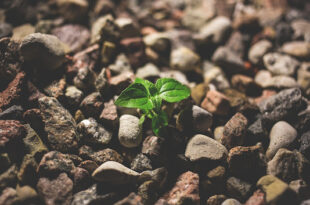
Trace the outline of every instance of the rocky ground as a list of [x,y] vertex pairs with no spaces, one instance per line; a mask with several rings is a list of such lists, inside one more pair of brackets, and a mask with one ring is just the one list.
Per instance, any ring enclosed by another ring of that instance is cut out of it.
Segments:
[[[310,2],[305,0],[100,0],[0,0],[0,205],[7,205],[111,205],[139,205],[144,204],[169,205],[310,205]],[[153,135],[149,119],[139,127],[139,110],[118,107],[113,103],[117,97],[137,77],[155,82],[157,78],[168,77],[174,78],[191,88],[191,97],[176,104],[164,103],[163,108],[170,117],[167,138]]]

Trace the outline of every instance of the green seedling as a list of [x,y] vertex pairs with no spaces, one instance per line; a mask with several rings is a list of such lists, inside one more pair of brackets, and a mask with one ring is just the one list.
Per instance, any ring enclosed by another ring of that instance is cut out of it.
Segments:
[[115,102],[115,104],[122,107],[133,108],[137,108],[141,110],[142,114],[140,118],[140,124],[142,125],[146,117],[150,118],[152,121],[152,129],[154,133],[158,136],[165,135],[166,129],[167,124],[168,126],[168,117],[166,113],[161,108],[163,100],[172,103],[178,102],[190,96],[190,89],[176,80],[169,78],[161,78],[156,81],[155,85],[151,82],[147,80],[136,78],[136,80],[124,90],[122,92]]

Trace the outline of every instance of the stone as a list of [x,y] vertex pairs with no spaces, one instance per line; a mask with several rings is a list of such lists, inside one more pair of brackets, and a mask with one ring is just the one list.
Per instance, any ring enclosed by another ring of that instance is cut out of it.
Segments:
[[80,122],[77,127],[77,130],[80,134],[80,139],[84,141],[85,142],[96,145],[108,145],[112,138],[112,132],[108,130],[100,124],[93,118],[88,118],[90,119],[86,119]]
[[272,124],[279,121],[283,120],[287,120],[291,118],[293,115],[297,113],[305,107],[302,97],[301,90],[298,88],[293,88],[289,89],[286,89],[281,91],[277,94],[270,97],[263,101],[259,104],[260,111],[263,115],[263,121],[268,124]]
[[136,37],[132,38],[126,38],[122,40],[121,40],[120,44],[123,49],[125,53],[128,58],[129,62],[131,66],[136,68],[142,66],[145,62],[146,58],[145,57],[145,45],[143,39],[140,37]]
[[115,44],[111,42],[107,41],[104,41],[101,51],[101,62],[103,65],[107,65],[113,60],[116,53],[116,49],[117,49]]
[[39,175],[40,176],[44,176],[48,177],[49,176],[53,176],[64,172],[68,174],[71,174],[73,170],[74,172],[75,166],[72,160],[66,155],[56,151],[52,151],[47,153],[46,153],[39,164],[37,171]]
[[69,205],[71,204],[72,196],[73,184],[72,180],[68,177],[66,173],[61,173],[57,178],[53,179],[44,178],[40,178],[37,184],[37,189],[39,194],[44,200],[45,204],[50,205],[57,204],[57,203],[65,205]]
[[133,73],[131,72],[122,72],[122,73],[116,76],[111,77],[109,82],[112,90],[113,91],[118,95],[126,88],[132,83],[134,82],[135,77]]
[[296,129],[286,122],[284,121],[280,121],[273,125],[273,126],[270,132],[269,139],[270,137],[270,143],[266,153],[267,158],[272,159],[273,157],[277,152],[280,148],[290,148],[296,139],[297,135],[297,133]]
[[143,205],[142,201],[141,196],[138,195],[133,192],[128,195],[128,196],[121,200],[115,203],[114,205]]
[[258,145],[254,145],[256,146],[245,147],[239,146],[232,148],[229,152],[227,160],[229,171],[235,176],[241,179],[248,180],[253,180],[257,179],[266,173],[266,161],[262,155],[261,154],[262,150],[261,152],[262,147]]
[[66,101],[70,107],[77,108],[80,104],[83,98],[83,92],[76,87],[74,86],[68,86],[65,91],[65,95]]
[[27,185],[23,186],[17,186],[16,191],[17,197],[16,202],[20,204],[26,203],[24,204],[30,203],[34,203],[34,204],[38,202],[38,195],[36,191],[36,190],[31,187]]
[[217,45],[223,43],[226,39],[231,29],[231,21],[226,17],[222,16],[218,16],[205,25],[201,27],[198,34],[194,37],[196,42],[200,44],[200,43],[208,45]]
[[308,97],[310,94],[310,63],[302,63],[300,68],[298,69],[297,74],[297,81],[298,83],[305,92]]
[[13,41],[20,42],[24,39],[27,35],[35,33],[35,27],[28,23],[27,24],[23,24],[14,28],[13,29],[13,34],[11,38]]
[[141,154],[139,154],[135,157],[131,163],[131,169],[137,172],[142,172],[148,170],[152,170],[152,166],[151,161],[146,155],[139,153]]
[[21,184],[26,184],[34,186],[36,185],[34,184],[37,179],[36,173],[38,165],[38,164],[33,156],[29,154],[28,154],[26,155],[25,155],[21,164],[20,167],[19,171],[17,175],[19,182],[23,183]]
[[2,190],[8,187],[15,187],[16,183],[17,183],[17,179],[18,167],[14,164],[11,166],[4,172],[0,175],[0,190]]
[[10,24],[3,22],[1,22],[0,25],[0,38],[7,37],[11,35],[12,33],[12,26]]
[[96,151],[94,150],[90,147],[86,145],[83,145],[79,150],[79,155],[83,158],[88,160],[92,160],[98,164],[103,164],[104,162],[111,161],[115,161],[121,163],[123,162],[123,158],[119,153],[112,149],[108,148]]
[[179,48],[172,50],[170,58],[170,64],[171,68],[184,72],[188,71],[192,71],[200,67],[200,59],[199,55],[194,52],[188,48],[184,47],[179,47]]
[[100,92],[101,95],[104,96],[108,93],[109,93],[108,87],[109,89],[108,78],[109,74],[110,76],[110,71],[108,69],[104,68],[102,68],[99,74],[96,79],[95,84],[95,86],[98,92]]
[[[207,63],[204,63],[204,72],[203,76],[204,78],[204,82],[207,84],[211,83],[212,84],[220,91],[230,87],[229,82],[226,77],[225,74],[220,67],[214,66],[208,66]],[[212,68],[207,68],[210,67]]]
[[195,102],[198,105],[200,105],[205,96],[206,93],[208,89],[208,87],[205,83],[201,83],[195,86],[196,87],[191,88],[191,97]]
[[237,74],[232,76],[231,81],[232,87],[233,87],[239,91],[243,92],[244,93],[249,96],[257,96],[261,92],[261,88],[260,87],[252,78],[245,75]]
[[249,51],[248,56],[249,60],[254,64],[257,64],[262,63],[263,57],[264,55],[270,51],[272,47],[272,43],[270,41],[266,40],[262,40],[258,42],[251,46]]
[[294,88],[298,87],[298,84],[294,78],[289,76],[281,75],[277,75],[279,76],[275,76],[269,79],[265,79],[264,86],[262,87],[267,88],[284,89],[290,88]]
[[92,177],[97,181],[102,182],[121,185],[124,184],[132,183],[136,181],[139,175],[140,174],[136,172],[115,161],[107,161],[101,165],[92,173]]
[[310,200],[306,200],[302,201],[300,205],[309,205],[310,204]]
[[223,192],[224,189],[225,191],[226,185],[226,179],[227,175],[226,168],[222,166],[218,166],[206,173],[206,179],[205,179],[201,181],[201,185],[203,192],[209,194],[207,195],[219,194]]
[[84,115],[84,116],[89,117],[98,118],[104,106],[103,99],[100,93],[98,92],[94,92],[90,94],[83,99],[80,105],[80,109],[81,109]]
[[260,178],[257,183],[257,186],[261,188],[265,195],[266,204],[294,204],[296,201],[296,196],[286,183],[274,176],[270,175],[267,175]]
[[287,54],[297,58],[306,59],[310,57],[310,42],[298,41],[291,41],[293,42],[288,42],[282,45],[284,46],[281,47],[281,51]]
[[113,16],[109,14],[96,19],[96,21],[92,24],[91,31],[91,44],[99,43],[105,40],[113,42],[119,37],[119,31],[116,25],[115,24]]
[[217,91],[213,90],[209,90],[206,94],[206,96],[202,102],[201,105],[202,108],[206,110],[215,115],[225,115],[229,113],[230,109],[230,104],[228,98],[223,94]]
[[17,105],[13,105],[2,112],[0,114],[0,120],[20,120],[18,121],[22,120],[22,115],[24,111],[22,107]]
[[88,171],[89,174],[93,173],[93,171],[99,167],[97,163],[91,160],[86,160],[82,162],[81,162],[78,167],[82,168]]
[[14,204],[17,200],[17,195],[16,190],[10,187],[8,187],[3,190],[1,195],[0,196],[0,203],[3,205],[10,205]]
[[122,53],[118,55],[115,60],[114,64],[111,64],[109,67],[111,71],[111,73],[115,74],[117,75],[122,73],[123,72],[130,72],[132,71],[131,66],[127,57]]
[[303,180],[299,179],[298,180],[294,180],[289,183],[289,187],[297,194],[300,201],[302,201],[304,199],[308,199],[310,195],[310,189],[309,185]]
[[131,148],[139,146],[142,140],[142,128],[140,124],[139,123],[139,118],[138,118],[135,116],[125,114],[127,115],[122,115],[120,118],[120,123],[118,135],[118,138],[121,145],[128,148]]
[[220,205],[228,198],[224,195],[214,195],[210,197],[209,197],[206,203],[206,205]]
[[88,1],[84,0],[57,0],[56,3],[58,8],[58,12],[63,16],[65,20],[70,21],[76,21],[80,20],[87,15],[89,4],[88,6]]
[[88,66],[83,64],[79,67],[81,68],[78,68],[77,73],[74,78],[73,81],[74,85],[79,89],[85,92],[87,92],[93,89],[94,87],[95,77],[95,73],[87,67]]
[[277,151],[277,152],[273,158],[273,159],[268,162],[267,171],[268,174],[273,175],[277,177],[287,183],[288,183],[294,180],[300,179],[304,179],[305,181],[309,181],[310,177],[308,177],[306,173],[310,170],[310,162],[304,158],[304,156],[296,150],[292,151],[287,150],[287,149],[282,148]]
[[163,162],[165,158],[166,154],[165,145],[165,139],[160,137],[154,136],[147,136],[144,140],[142,146],[141,153],[142,153],[149,157],[149,158],[155,162]]
[[143,39],[146,46],[159,53],[159,54],[163,54],[169,52],[170,52],[171,46],[171,42],[168,34],[166,33],[156,32],[145,36]]
[[200,133],[206,133],[211,126],[212,126],[213,120],[213,115],[207,111],[198,106],[194,105],[193,107],[192,105],[192,120],[194,131]]
[[99,117],[100,121],[102,121],[104,125],[105,124],[106,124],[111,127],[116,127],[116,126],[119,122],[118,114],[117,111],[117,107],[114,103],[114,100],[112,99],[107,102],[104,102],[104,107]]
[[227,155],[227,150],[223,145],[211,138],[207,136],[199,134],[197,134],[189,140],[188,144],[187,144],[185,152],[185,156],[188,158],[192,161],[204,160],[217,161],[221,161],[226,159]]
[[34,33],[35,34],[30,34],[25,37],[22,42],[20,46],[20,50],[21,54],[26,61],[31,63],[41,68],[44,68],[48,70],[55,70],[63,64],[65,60],[66,48],[64,44],[56,37],[48,34]]
[[290,76],[294,75],[294,74],[296,70],[299,65],[299,62],[295,59],[294,58],[287,55],[282,54],[278,53],[269,53],[265,55],[264,55],[263,59],[265,67],[272,73],[275,75],[285,75]]
[[149,180],[141,184],[138,189],[138,195],[141,196],[141,202],[144,204],[153,204],[158,198],[158,191],[153,181]]
[[178,204],[182,205],[189,204],[193,204],[197,205],[200,203],[199,188],[199,175],[189,171],[184,173],[179,176],[176,183],[172,189],[163,196],[163,200],[164,198],[166,200],[168,204],[174,205]]
[[285,22],[281,22],[277,24],[275,28],[276,34],[276,36],[275,34],[277,44],[282,44],[286,42],[291,40],[293,35],[293,30],[289,24]]
[[259,189],[258,190],[254,192],[252,196],[245,202],[245,205],[266,205],[265,198],[265,193],[263,192]]
[[226,188],[229,196],[233,197],[241,201],[245,201],[250,195],[252,191],[253,186],[249,183],[238,178],[235,177],[231,177],[227,179],[226,184]]
[[83,169],[84,168],[77,167],[74,172],[73,178],[74,190],[76,192],[84,190],[87,188],[88,188],[91,183],[91,179],[90,174],[87,170]]
[[214,134],[213,132],[214,136],[214,139],[219,142],[220,142],[220,140],[222,137],[224,129],[224,126],[219,126],[214,129]]
[[300,18],[302,19],[297,18],[297,19],[292,21],[291,26],[292,27],[294,31],[293,38],[296,39],[304,39],[309,41],[310,33],[310,28],[309,30],[310,22],[305,19]]
[[115,21],[115,23],[119,29],[120,33],[120,37],[122,38],[126,38],[139,36],[139,29],[138,27],[133,20],[134,19],[128,18],[124,18],[120,17],[122,18],[117,18]]
[[43,118],[45,125],[44,129],[47,134],[47,137],[49,144],[53,149],[66,153],[77,149],[78,143],[78,134],[76,128],[76,122],[68,111],[60,104],[56,98],[52,97],[43,97],[39,99],[39,105]]
[[60,78],[62,79],[56,80],[52,82],[44,88],[44,90],[47,95],[47,96],[54,97],[58,100],[63,102],[65,89],[67,85],[65,78]]
[[300,138],[300,146],[299,150],[306,158],[310,159],[310,131],[306,131],[308,132],[303,133]]
[[220,205],[241,205],[241,204],[238,200],[230,198],[228,199],[227,199]]
[[159,190],[162,189],[165,185],[167,180],[168,174],[168,172],[166,168],[165,167],[161,167],[154,170],[148,170],[141,172],[139,177],[138,179],[138,183],[140,183],[140,184],[145,182],[152,181],[153,184],[155,188]]
[[18,150],[18,146],[21,142],[24,137],[26,136],[27,132],[26,128],[21,124],[21,122],[13,120],[0,120],[0,150],[1,152],[5,151],[14,152]]
[[[56,28],[52,30],[52,34],[59,38],[60,42],[61,41],[70,47],[71,52],[75,52],[79,51],[85,47],[88,43],[90,39],[90,34],[89,30],[85,27],[77,24],[66,24],[66,25],[59,27]],[[81,15],[83,14],[78,14]]]
[[139,78],[146,79],[150,79],[155,78],[159,76],[160,72],[158,68],[158,67],[151,63],[147,63],[146,65],[137,69],[136,73],[136,77]]
[[[8,108],[13,105],[19,105],[21,104],[21,100],[23,100],[25,89],[25,73],[21,72],[19,72],[7,86],[5,89],[0,92],[0,111],[2,111]],[[11,71],[6,71],[9,72]]]
[[235,73],[244,72],[245,69],[243,60],[242,60],[240,56],[239,56],[228,48],[223,46],[219,46],[213,54],[212,58],[212,62],[219,66],[226,72],[231,73]]
[[239,146],[244,144],[245,137],[246,131],[248,124],[248,119],[242,114],[238,112],[225,124],[223,134],[221,139],[221,143],[228,149],[230,149],[236,146]]
[[11,161],[9,157],[8,153],[1,153],[0,156],[0,163],[2,166],[0,168],[0,174],[6,171],[11,165]]

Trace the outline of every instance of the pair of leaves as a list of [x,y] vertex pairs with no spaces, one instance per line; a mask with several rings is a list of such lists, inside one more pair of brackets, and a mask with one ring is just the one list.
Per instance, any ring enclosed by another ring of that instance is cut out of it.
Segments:
[[127,88],[123,91],[115,102],[116,105],[124,107],[133,108],[147,109],[147,110],[155,108],[158,112],[160,108],[162,99],[171,103],[180,101],[186,98],[190,95],[190,91],[188,87],[173,79],[169,78],[164,78],[157,80],[155,85],[149,81],[137,78],[134,83]]

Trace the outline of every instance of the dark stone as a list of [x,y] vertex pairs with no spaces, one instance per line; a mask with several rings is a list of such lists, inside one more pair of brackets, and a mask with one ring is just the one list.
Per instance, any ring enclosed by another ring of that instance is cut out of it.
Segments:
[[20,120],[18,121],[22,120],[22,116],[24,111],[22,107],[17,105],[13,105],[2,112],[0,114],[0,120]]

